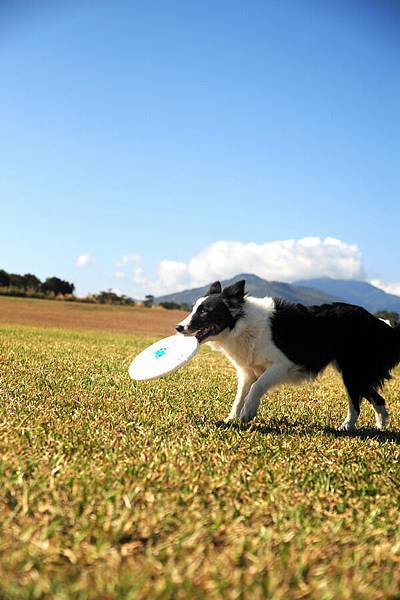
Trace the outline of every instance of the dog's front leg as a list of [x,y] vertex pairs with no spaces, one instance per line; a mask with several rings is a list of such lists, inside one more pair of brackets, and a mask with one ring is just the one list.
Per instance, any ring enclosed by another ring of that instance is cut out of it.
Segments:
[[270,368],[263,373],[252,385],[248,394],[245,399],[243,408],[240,413],[240,420],[243,422],[247,422],[253,419],[257,413],[261,398],[268,390],[277,385],[285,382],[287,379],[290,366],[286,364],[273,364]]
[[231,409],[229,416],[225,420],[225,422],[229,422],[236,418],[238,418],[240,414],[244,404],[245,399],[250,389],[251,385],[255,382],[256,378],[253,370],[240,368],[238,366],[237,371],[237,389],[236,396]]

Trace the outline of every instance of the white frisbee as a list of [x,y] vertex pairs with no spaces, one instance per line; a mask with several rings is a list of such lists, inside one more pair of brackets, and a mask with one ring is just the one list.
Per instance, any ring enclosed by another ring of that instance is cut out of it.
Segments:
[[132,379],[141,381],[154,379],[171,373],[186,364],[196,353],[198,349],[199,343],[195,336],[175,335],[162,339],[151,345],[141,352],[131,363],[128,370],[129,374]]

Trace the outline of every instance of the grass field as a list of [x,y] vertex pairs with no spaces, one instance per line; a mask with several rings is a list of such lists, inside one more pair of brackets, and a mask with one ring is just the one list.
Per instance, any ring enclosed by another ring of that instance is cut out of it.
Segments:
[[93,598],[107,600],[115,598],[252,598],[379,599],[400,597],[399,461],[400,376],[388,383],[385,393],[392,416],[390,432],[376,434],[371,407],[363,406],[359,432],[355,436],[336,435],[331,428],[339,425],[346,410],[345,396],[336,374],[330,370],[314,385],[280,388],[269,395],[254,425],[246,429],[222,427],[219,423],[227,414],[234,392],[234,374],[223,358],[204,348],[187,367],[164,379],[136,384],[127,377],[127,366],[134,355],[151,341],[150,337],[98,331],[92,332],[19,325],[16,314],[0,329],[0,598]]

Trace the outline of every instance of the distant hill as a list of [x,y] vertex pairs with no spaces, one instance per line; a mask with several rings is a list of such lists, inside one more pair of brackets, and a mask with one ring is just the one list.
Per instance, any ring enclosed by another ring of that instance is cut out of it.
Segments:
[[[297,303],[298,302],[306,305],[319,304],[329,302],[340,301],[340,298],[332,294],[323,292],[312,288],[275,281],[267,281],[253,274],[238,274],[232,278],[221,282],[224,287],[244,278],[246,282],[246,291],[251,295],[257,297],[264,297],[266,296],[283,298],[289,301]],[[186,290],[162,296],[155,298],[155,303],[166,302],[174,302],[178,304],[185,304],[190,306],[209,289],[209,284],[199,288]]]
[[400,313],[400,296],[389,294],[367,282],[355,280],[349,280],[325,278],[320,278],[316,279],[295,281],[294,285],[321,291],[327,294],[335,295],[341,298],[346,302],[362,306],[371,312],[375,312],[379,310],[395,311]]

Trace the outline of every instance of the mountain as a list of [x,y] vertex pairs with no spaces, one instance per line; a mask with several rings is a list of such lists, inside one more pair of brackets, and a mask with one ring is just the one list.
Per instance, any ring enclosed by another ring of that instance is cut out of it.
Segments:
[[[340,301],[341,299],[333,294],[322,292],[311,287],[306,287],[275,281],[267,281],[253,274],[239,274],[230,279],[221,282],[224,287],[244,278],[246,282],[246,290],[251,296],[260,297],[270,296],[271,297],[279,297],[295,303],[299,302],[306,305],[319,304],[329,302]],[[199,288],[186,290],[158,297],[154,301],[158,304],[161,302],[173,302],[190,306],[209,289],[210,284]]]
[[362,306],[371,312],[375,312],[379,310],[395,311],[400,313],[400,296],[389,294],[365,281],[324,278],[296,281],[294,285],[321,291],[327,294],[335,295],[341,298],[346,302]]

